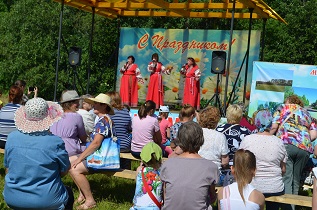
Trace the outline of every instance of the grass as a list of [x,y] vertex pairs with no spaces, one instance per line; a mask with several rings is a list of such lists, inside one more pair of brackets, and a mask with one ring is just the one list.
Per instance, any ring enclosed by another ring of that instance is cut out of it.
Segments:
[[[115,210],[125,210],[129,209],[132,205],[132,200],[134,195],[135,185],[135,181],[111,176],[107,176],[103,174],[95,174],[87,176],[89,180],[94,197],[97,203],[97,208],[94,208],[94,210],[104,210],[108,209]],[[3,159],[4,155],[0,153],[0,160],[1,164],[0,173],[0,188],[1,194],[4,187],[4,183],[5,169],[3,165]],[[78,189],[69,175],[62,178],[65,185],[72,187],[76,199],[78,195]],[[0,209],[8,209],[4,201],[3,196],[1,196],[0,201]]]
[[264,84],[257,84],[256,87],[257,90],[264,90],[271,91],[280,92],[284,92],[285,90],[285,86],[272,85]]

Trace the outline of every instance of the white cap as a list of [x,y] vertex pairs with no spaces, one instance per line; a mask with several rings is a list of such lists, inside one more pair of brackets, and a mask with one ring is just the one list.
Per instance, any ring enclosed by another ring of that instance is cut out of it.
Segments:
[[169,107],[167,106],[160,106],[159,111],[160,112],[167,112],[168,114],[169,110]]

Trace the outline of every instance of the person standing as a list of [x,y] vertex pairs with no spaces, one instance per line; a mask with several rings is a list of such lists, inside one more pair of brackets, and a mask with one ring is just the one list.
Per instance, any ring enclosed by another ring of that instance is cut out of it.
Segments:
[[135,62],[135,58],[131,55],[126,59],[128,59],[125,65],[120,69],[120,73],[123,74],[121,79],[120,90],[120,95],[122,99],[122,104],[126,104],[132,107],[136,107],[138,104],[138,84],[137,82],[143,83],[142,75],[141,74],[137,64],[133,63]]
[[[317,126],[312,120],[311,116],[307,110],[303,108],[304,104],[299,97],[295,95],[291,95],[285,100],[285,104],[283,104],[279,107],[277,109],[273,116],[272,126],[270,133],[275,135],[282,140],[285,146],[287,152],[288,158],[286,162],[286,172],[283,178],[285,189],[285,194],[298,194],[300,183],[300,178],[303,170],[308,160],[310,155],[313,151],[312,141],[317,137]],[[288,205],[282,209],[295,209],[294,206]]]
[[192,105],[194,107],[198,110],[200,109],[200,80],[201,72],[198,66],[195,61],[193,57],[188,57],[187,62],[181,69],[180,73],[184,75],[185,79],[184,89],[183,104],[183,105],[188,104]]
[[155,102],[156,104],[156,109],[158,109],[160,105],[164,105],[164,90],[163,86],[162,73],[169,75],[171,74],[170,69],[168,69],[160,62],[159,61],[159,57],[157,53],[152,54],[152,60],[149,64],[147,70],[151,73],[150,77],[150,81],[148,86],[148,90],[146,100],[151,100]]

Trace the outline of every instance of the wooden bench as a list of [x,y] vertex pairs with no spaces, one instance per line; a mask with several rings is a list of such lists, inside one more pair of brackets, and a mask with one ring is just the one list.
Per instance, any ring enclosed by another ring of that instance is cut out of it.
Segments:
[[[299,206],[312,207],[312,197],[299,195],[285,194],[284,195],[278,196],[272,196],[265,199],[266,201],[270,201],[279,203],[288,204],[298,205]],[[107,175],[112,176],[129,179],[135,179],[137,175],[137,172],[132,170],[124,169],[120,169],[120,170],[112,172],[111,171],[103,172],[102,173]],[[138,161],[140,161],[140,159],[135,158],[129,153],[120,153],[120,157],[123,158]],[[0,149],[0,153],[4,153],[4,149]],[[216,187],[216,190],[218,190],[222,187]],[[167,160],[167,158],[163,158],[163,161]]]

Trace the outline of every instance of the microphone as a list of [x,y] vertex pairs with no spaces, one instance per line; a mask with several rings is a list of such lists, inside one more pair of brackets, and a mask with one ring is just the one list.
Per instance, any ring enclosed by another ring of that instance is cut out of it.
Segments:
[[153,59],[152,62],[156,62],[157,61]]

